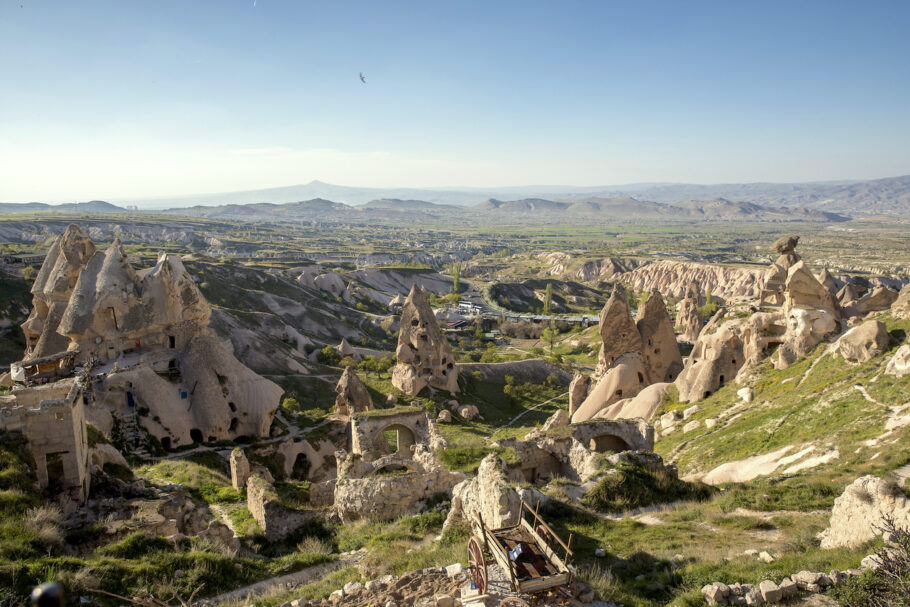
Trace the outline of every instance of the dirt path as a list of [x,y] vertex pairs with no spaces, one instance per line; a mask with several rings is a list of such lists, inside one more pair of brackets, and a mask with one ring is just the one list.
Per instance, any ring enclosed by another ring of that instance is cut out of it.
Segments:
[[279,586],[292,587],[304,585],[318,580],[336,571],[359,563],[363,558],[363,553],[358,552],[344,556],[337,560],[323,563],[288,574],[271,578],[257,582],[248,586],[205,599],[208,604],[216,605],[243,600],[257,596],[263,595]]
[[493,434],[502,429],[506,428],[510,426],[520,418],[526,414],[553,401],[563,397],[570,393],[566,392],[556,396],[543,402],[537,404],[532,407],[528,408],[517,415],[511,420],[506,424],[494,430]]

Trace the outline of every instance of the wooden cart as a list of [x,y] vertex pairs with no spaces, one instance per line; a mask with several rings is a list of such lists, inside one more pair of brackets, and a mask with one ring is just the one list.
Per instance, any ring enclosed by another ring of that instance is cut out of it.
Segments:
[[[568,543],[564,543],[542,518],[522,500],[520,507],[518,525],[497,529],[487,527],[479,513],[472,522],[473,535],[468,545],[469,574],[474,585],[481,594],[486,593],[488,586],[488,563],[493,560],[508,574],[512,592],[533,598],[545,594],[556,594],[571,600],[577,593],[574,573],[569,568],[568,563],[572,556],[570,535]],[[556,554],[561,549],[563,556]]]

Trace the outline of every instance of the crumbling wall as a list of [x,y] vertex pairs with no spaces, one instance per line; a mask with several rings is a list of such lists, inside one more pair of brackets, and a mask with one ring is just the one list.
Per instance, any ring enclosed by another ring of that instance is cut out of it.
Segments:
[[436,423],[423,409],[401,409],[377,410],[371,413],[356,414],[351,418],[352,453],[359,455],[368,462],[384,455],[388,455],[390,451],[385,436],[386,431],[397,432],[397,453],[400,457],[411,458],[411,447],[417,444],[424,444],[433,449],[442,448],[445,443],[437,428]]

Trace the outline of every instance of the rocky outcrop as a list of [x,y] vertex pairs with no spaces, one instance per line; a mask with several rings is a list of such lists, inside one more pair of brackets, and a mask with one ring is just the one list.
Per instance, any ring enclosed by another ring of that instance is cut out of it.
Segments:
[[681,299],[685,296],[689,285],[693,283],[699,285],[701,289],[725,300],[740,298],[755,299],[759,297],[763,284],[762,272],[757,270],[678,261],[660,261],[639,267],[630,272],[621,274],[615,279],[628,285],[636,292],[649,292],[653,289],[657,289],[666,296]]
[[444,527],[448,527],[459,517],[471,522],[479,514],[489,528],[500,528],[517,524],[521,500],[520,496],[510,485],[506,472],[505,462],[495,454],[490,454],[482,461],[474,478],[463,481],[452,489],[452,504]]
[[786,322],[786,330],[782,338],[774,360],[774,366],[779,369],[787,367],[810,352],[828,334],[837,330],[840,316],[840,307],[832,294],[816,278],[800,260],[789,268],[784,295],[783,316]]
[[231,453],[229,461],[231,478],[233,488],[238,491],[246,485],[251,473],[250,464],[243,450],[239,448],[234,448]]
[[576,372],[569,387],[569,415],[572,416],[587,396],[590,385],[590,378],[584,374]]
[[31,289],[33,297],[33,308],[28,318],[21,326],[27,342],[23,360],[39,359],[62,352],[68,349],[69,340],[58,332],[58,328],[80,274],[95,253],[96,248],[86,232],[76,225],[69,225],[63,233],[55,239],[37,275]]
[[591,261],[584,263],[580,269],[575,273],[575,277],[582,281],[589,281],[598,278],[609,280],[613,278],[618,274],[630,271],[634,267],[635,263],[631,261],[614,258],[603,258],[605,259]]
[[640,354],[636,352],[630,352],[621,355],[591,389],[587,396],[572,416],[572,423],[579,423],[593,418],[606,408],[620,400],[636,396],[647,384],[646,379],[646,370]]
[[[670,319],[660,293],[654,290],[641,306],[637,324],[632,320],[625,288],[621,285],[615,285],[610,298],[600,313],[600,332],[602,343],[597,366],[587,386],[579,378],[574,381],[570,396],[570,408],[573,424],[591,419],[616,402],[636,396],[642,388],[656,381],[661,382],[676,377],[682,368],[682,362]],[[583,396],[583,400],[575,407],[575,403]]]
[[837,330],[838,324],[833,313],[825,309],[811,309],[795,308],[788,311],[786,317],[786,330],[781,339],[781,343],[772,362],[777,369],[786,368],[800,358],[808,354],[823,340],[825,336]]
[[373,409],[372,401],[369,393],[366,387],[361,381],[352,367],[346,367],[344,372],[336,386],[335,391],[337,395],[335,402],[335,414],[347,417],[354,413]]
[[747,366],[757,364],[766,358],[784,341],[787,330],[786,320],[781,312],[756,312],[747,319],[743,327],[742,334],[745,361],[743,369]]
[[124,352],[145,348],[183,348],[192,337],[209,334],[208,325],[211,309],[178,257],[160,254],[156,266],[138,273],[133,269],[119,241],[115,241],[105,252],[96,252],[80,275],[65,313],[60,323],[59,332],[67,336],[79,350],[81,359],[96,358],[106,361]]
[[740,336],[729,327],[721,324],[725,312],[722,308],[704,328],[675,384],[678,390],[681,402],[695,402],[711,395],[726,383],[734,378],[744,361],[743,345]]
[[868,320],[848,331],[833,344],[832,349],[834,355],[841,356],[848,364],[857,365],[862,364],[882,354],[887,350],[889,343],[889,336],[886,325],[882,322],[877,320]]
[[899,296],[898,292],[892,289],[885,287],[876,287],[857,301],[854,306],[855,311],[860,315],[864,315],[872,312],[888,310],[897,300]]
[[627,353],[640,353],[642,348],[642,338],[632,317],[626,290],[621,284],[616,284],[609,299],[601,311],[599,317],[599,331],[602,343],[598,359],[598,364],[592,377],[595,381],[601,378],[614,364],[620,357]]
[[669,389],[674,384],[660,382],[646,387],[633,397],[620,400],[603,409],[596,415],[596,419],[608,419],[606,420],[639,418],[649,421],[654,417]]
[[703,327],[703,321],[698,311],[700,304],[700,297],[695,284],[690,283],[687,287],[685,296],[678,304],[676,320],[676,327],[683,327],[683,333],[679,336],[682,340],[693,344],[697,339]]
[[642,355],[649,382],[671,382],[676,379],[683,366],[682,360],[670,318],[661,295],[658,291],[652,290],[647,298],[639,308],[636,325],[642,340]]
[[884,516],[890,516],[894,521],[896,527],[910,528],[910,502],[896,484],[871,475],[867,475],[859,478],[846,488],[842,495],[835,500],[829,526],[820,536],[822,548],[856,547],[880,535]]
[[788,309],[798,308],[807,309],[824,309],[829,311],[833,314],[837,314],[838,306],[832,295],[816,278],[805,265],[804,261],[799,261],[790,268],[787,275],[784,306]]
[[392,379],[393,385],[404,393],[414,396],[427,386],[454,393],[458,391],[458,380],[454,357],[451,348],[439,327],[422,288],[415,284],[408,296],[402,309],[400,334],[396,355],[398,362],[393,370]]
[[910,319],[910,283],[902,288],[897,298],[891,306],[891,313],[895,318],[902,319]]

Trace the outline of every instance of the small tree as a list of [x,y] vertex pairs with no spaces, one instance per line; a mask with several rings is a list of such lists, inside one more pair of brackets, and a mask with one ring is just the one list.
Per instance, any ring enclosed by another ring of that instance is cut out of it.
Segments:
[[547,326],[543,331],[541,338],[544,342],[548,343],[549,347],[549,352],[552,356],[553,352],[553,347],[555,342],[557,338],[557,331],[551,326]]
[[546,286],[544,298],[544,315],[552,315],[552,283],[548,282]]
[[460,275],[461,267],[460,263],[455,262],[451,266],[451,271],[453,279],[452,293],[456,295],[460,293]]
[[33,282],[37,273],[34,267],[30,266],[26,266],[22,271],[22,275],[25,280],[29,282]]
[[326,345],[320,352],[318,356],[319,362],[326,365],[333,366],[337,365],[341,358],[341,354],[330,345]]

